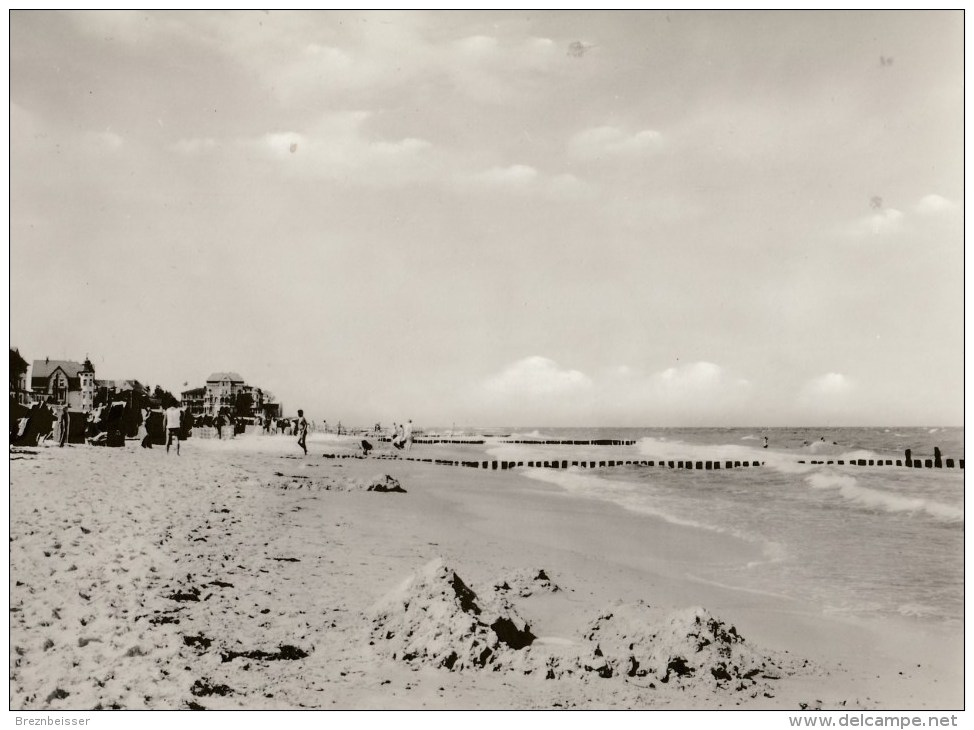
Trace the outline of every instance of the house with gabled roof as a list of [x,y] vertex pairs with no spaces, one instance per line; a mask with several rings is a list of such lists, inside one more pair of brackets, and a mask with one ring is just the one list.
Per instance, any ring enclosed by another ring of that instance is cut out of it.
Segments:
[[66,405],[71,409],[89,412],[93,409],[96,385],[95,380],[95,370],[89,358],[82,363],[65,360],[46,359],[33,361],[30,379],[31,396],[34,401],[47,402],[59,405]]

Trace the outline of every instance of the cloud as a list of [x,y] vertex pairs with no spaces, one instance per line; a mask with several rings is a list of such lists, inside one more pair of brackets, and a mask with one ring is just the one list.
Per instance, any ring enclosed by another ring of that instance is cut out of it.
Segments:
[[[448,25],[454,32],[439,29],[440,22],[423,13],[343,13],[338,11],[320,15],[297,13],[234,13],[229,16],[205,15],[193,19],[207,34],[213,49],[249,69],[269,92],[288,105],[295,104],[302,109],[319,102],[333,104],[361,98],[362,91],[381,97],[400,97],[406,88],[422,99],[421,90],[428,87],[448,88],[452,96],[493,104],[507,104],[532,97],[549,73],[558,71],[564,59],[555,42],[543,37],[510,38],[503,34],[465,34],[462,20]],[[567,64],[563,64],[560,73],[568,73]]]
[[527,165],[516,164],[506,167],[493,167],[474,176],[478,180],[491,185],[510,186],[521,188],[537,180],[539,175],[536,169]]
[[858,219],[845,226],[843,232],[846,236],[864,240],[872,238],[879,239],[891,238],[909,229],[912,234],[929,225],[938,218],[944,218],[959,207],[955,202],[936,194],[928,194],[911,207],[909,214],[894,208],[882,208],[875,210],[872,214]]
[[97,152],[112,151],[119,150],[124,144],[123,138],[119,135],[109,130],[99,132],[86,132],[81,137],[81,143],[86,150]]
[[553,360],[540,356],[530,356],[511,364],[498,374],[487,379],[482,386],[489,392],[501,396],[528,397],[563,396],[584,391],[591,387],[592,383],[589,377],[577,370],[563,369]]
[[[585,196],[591,192],[591,187],[585,182],[571,173],[547,174],[529,165],[521,164],[515,164],[506,166],[495,166],[479,172],[468,174],[457,169],[453,174],[457,182],[470,184],[482,190],[494,190],[526,195],[534,195],[553,200],[578,199]],[[454,160],[454,167],[458,168],[464,164],[462,160]]]
[[573,423],[602,423],[644,425],[651,423],[682,424],[739,423],[747,419],[752,390],[750,382],[713,363],[702,361],[684,364],[656,372],[646,373],[626,365],[611,366],[596,376],[562,367],[552,360],[541,356],[532,356],[518,361],[483,382],[481,405],[491,409],[500,421],[519,420],[525,423],[537,423],[551,417]]
[[172,149],[178,153],[183,155],[192,156],[198,155],[214,149],[218,146],[215,139],[210,136],[205,138],[197,138],[181,139],[172,145]]
[[571,156],[581,159],[596,159],[611,156],[625,156],[651,154],[662,149],[663,137],[658,131],[647,129],[631,134],[612,126],[602,126],[577,133],[569,142],[569,152]]
[[666,414],[669,419],[705,415],[719,420],[729,411],[735,411],[746,403],[751,394],[751,385],[748,380],[736,376],[717,364],[705,361],[696,361],[668,368],[662,371],[646,375],[632,372],[624,390],[616,395],[621,407],[627,397],[645,409]]
[[902,230],[905,218],[902,212],[893,208],[888,208],[877,211],[873,214],[859,219],[847,226],[846,233],[857,238],[890,236],[896,234]]
[[245,143],[248,147],[256,149],[263,157],[280,165],[287,173],[314,178],[334,179],[380,186],[401,184],[429,178],[432,162],[427,153],[434,147],[428,141],[413,137],[392,140],[373,138],[366,127],[373,114],[366,111],[346,111],[329,114],[319,119],[318,123],[303,131],[281,131],[269,132]]
[[959,205],[939,195],[933,194],[928,194],[921,199],[915,207],[916,212],[925,215],[935,215],[948,212],[955,210]]
[[854,386],[850,379],[840,373],[830,372],[814,378],[808,381],[801,387],[798,398],[799,402],[808,405],[826,405],[831,402],[846,398],[854,390]]
[[661,372],[656,378],[659,385],[664,392],[683,392],[698,391],[702,389],[710,389],[723,383],[727,377],[721,367],[709,362],[702,361],[693,363],[680,367],[671,367]]

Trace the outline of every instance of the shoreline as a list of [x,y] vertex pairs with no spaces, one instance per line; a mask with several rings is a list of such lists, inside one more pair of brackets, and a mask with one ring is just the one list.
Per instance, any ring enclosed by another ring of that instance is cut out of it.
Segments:
[[[11,463],[11,608],[11,708],[90,709],[94,706],[252,708],[539,708],[544,707],[712,709],[723,708],[799,710],[802,703],[830,708],[903,709],[963,707],[962,628],[926,626],[917,621],[863,621],[827,616],[799,602],[696,581],[687,574],[705,561],[737,561],[749,557],[755,546],[573,494],[515,472],[456,469],[416,461],[302,458],[289,438],[277,444],[244,437],[227,442],[186,441],[180,458],[158,449],[39,448]],[[670,609],[701,606],[738,628],[749,644],[809,660],[815,669],[776,681],[773,698],[710,692],[673,694],[609,680],[543,679],[500,672],[454,671],[405,664],[377,654],[368,639],[368,611],[388,592],[435,559],[442,559],[480,596],[503,575],[543,569],[563,591],[520,599],[517,607],[539,635],[572,641],[604,607],[639,600]],[[407,494],[379,494],[341,489],[385,473],[400,481]],[[282,644],[308,652],[300,661],[259,661]],[[259,657],[245,670],[243,660],[221,661],[221,654],[249,651]],[[193,589],[201,600],[178,603],[166,598]],[[104,668],[115,660],[121,674],[106,680]]]

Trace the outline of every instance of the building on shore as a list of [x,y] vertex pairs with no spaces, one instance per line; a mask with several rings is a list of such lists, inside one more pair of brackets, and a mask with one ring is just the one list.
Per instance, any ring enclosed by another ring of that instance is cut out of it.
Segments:
[[103,404],[120,398],[130,403],[145,403],[150,395],[149,388],[136,379],[96,379],[94,367],[88,357],[83,363],[66,360],[46,360],[34,360],[31,366],[26,402],[65,405],[71,410],[91,412],[97,404]]
[[10,348],[10,368],[9,373],[10,395],[11,402],[23,405],[29,405],[32,401],[30,394],[31,392],[28,386],[28,372],[30,365],[22,356],[17,348]]
[[187,408],[191,414],[214,416],[221,413],[235,417],[249,417],[266,416],[269,405],[263,391],[257,387],[248,385],[237,372],[214,372],[207,378],[205,386],[181,391],[181,405]]
[[95,370],[89,358],[82,363],[65,360],[46,359],[33,361],[30,378],[30,397],[33,402],[51,403],[58,405],[66,405],[69,409],[87,412],[93,410],[96,391]]
[[201,416],[206,413],[205,406],[206,387],[199,387],[181,392],[181,405],[186,408],[189,413],[194,416]]

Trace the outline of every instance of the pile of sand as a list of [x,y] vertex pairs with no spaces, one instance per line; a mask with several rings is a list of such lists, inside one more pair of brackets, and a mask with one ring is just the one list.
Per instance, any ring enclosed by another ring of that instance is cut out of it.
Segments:
[[654,686],[658,684],[705,689],[745,692],[752,696],[771,692],[769,683],[791,672],[791,661],[786,658],[769,656],[749,646],[736,630],[700,607],[666,611],[638,602],[634,604],[621,604],[599,615],[585,631],[584,638],[594,646],[590,659],[582,664],[583,669],[596,672],[601,677],[624,676]]
[[339,475],[309,475],[291,474],[275,471],[272,475],[276,478],[267,485],[285,490],[296,489],[304,489],[310,491],[362,491],[407,493],[398,480],[389,475],[378,475],[366,480],[358,480]]
[[438,559],[429,563],[375,605],[372,611],[372,643],[383,653],[403,662],[425,664],[457,671],[471,668],[508,669],[525,669],[526,654],[521,651],[536,639],[527,624],[501,596],[483,600],[450,568]]
[[512,593],[522,597],[529,597],[537,593],[555,593],[563,590],[560,586],[554,583],[543,568],[535,570],[516,570],[494,584],[494,590],[498,592]]
[[587,681],[617,678],[652,690],[668,688],[716,693],[746,692],[751,697],[772,695],[769,683],[795,671],[789,658],[764,654],[750,646],[736,630],[700,607],[666,611],[642,603],[618,604],[600,614],[571,639],[535,641],[536,637],[507,598],[508,594],[530,596],[534,590],[558,591],[544,570],[523,571],[494,586],[494,595],[484,601],[450,568],[438,559],[430,563],[379,602],[372,611],[371,643],[382,653],[398,661],[424,664],[451,670],[511,670],[526,674],[541,673],[548,679],[579,678]]

